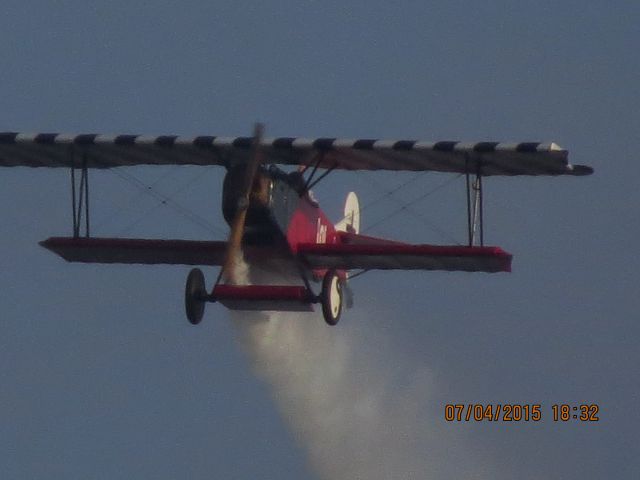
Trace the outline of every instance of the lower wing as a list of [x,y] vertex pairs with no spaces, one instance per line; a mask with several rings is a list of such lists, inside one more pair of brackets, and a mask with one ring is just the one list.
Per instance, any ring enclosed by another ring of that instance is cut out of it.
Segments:
[[303,244],[298,246],[298,253],[311,268],[330,268],[347,270],[356,269],[373,270],[371,269],[430,270],[480,272],[510,272],[512,255],[497,247],[441,246],[421,244],[407,244],[354,234],[342,234],[342,243],[330,244]]
[[70,262],[92,263],[145,264],[215,265],[223,265],[226,248],[226,241],[202,241],[145,239],[109,238],[57,237],[53,237],[39,243],[44,247]]
[[[316,269],[332,268],[345,270],[360,269],[437,270],[479,272],[510,272],[512,255],[497,247],[442,246],[419,244],[407,244],[353,234],[343,233],[341,237],[342,242],[334,244],[302,244],[298,246],[298,256],[310,267]],[[70,262],[113,264],[163,264],[186,265],[209,265],[218,266],[224,263],[227,243],[223,241],[208,241],[108,238],[52,237],[39,244]],[[270,258],[277,254],[267,247],[244,247],[246,260]]]

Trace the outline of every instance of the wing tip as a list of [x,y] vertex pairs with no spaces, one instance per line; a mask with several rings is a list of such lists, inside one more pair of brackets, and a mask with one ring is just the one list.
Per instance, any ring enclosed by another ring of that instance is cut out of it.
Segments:
[[570,174],[571,174],[575,176],[586,176],[591,175],[594,173],[594,169],[592,167],[585,165],[571,165],[570,168]]

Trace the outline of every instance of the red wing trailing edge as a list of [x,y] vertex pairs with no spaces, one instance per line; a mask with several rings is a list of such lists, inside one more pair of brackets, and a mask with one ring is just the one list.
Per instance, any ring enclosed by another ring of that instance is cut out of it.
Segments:
[[[366,243],[302,244],[298,245],[298,254],[313,269],[367,269],[436,270],[482,272],[509,272],[512,256],[498,247],[483,247],[416,245],[394,242],[357,235],[350,235],[351,241],[356,241],[360,238],[368,239]],[[108,264],[133,264],[202,265],[219,266],[223,264],[226,250],[226,241],[203,241],[117,238],[51,237],[39,244],[70,262]],[[249,258],[264,258],[273,256],[276,250],[269,247],[245,247],[245,255]]]
[[354,269],[372,270],[376,269],[465,271],[470,272],[510,272],[512,256],[499,247],[415,245],[396,242],[353,234],[342,234],[343,242],[332,244],[302,244],[298,246],[298,252],[312,268],[337,269],[349,270]]
[[303,286],[257,285],[235,285],[219,284],[214,287],[212,295],[216,300],[231,310],[276,311],[313,312],[313,293]]
[[40,245],[53,252],[70,262],[112,264],[163,264],[186,265],[222,265],[226,248],[226,242],[220,241],[201,241],[146,239],[66,237],[53,237],[39,243]]
[[[115,238],[81,237],[52,237],[40,242],[41,246],[58,255],[68,262],[79,263],[112,264],[181,265],[202,265],[219,266],[223,265],[227,247],[227,241],[204,241],[182,240]],[[270,246],[243,246],[243,254],[247,261],[259,261],[266,258],[279,260],[292,257],[286,251]]]

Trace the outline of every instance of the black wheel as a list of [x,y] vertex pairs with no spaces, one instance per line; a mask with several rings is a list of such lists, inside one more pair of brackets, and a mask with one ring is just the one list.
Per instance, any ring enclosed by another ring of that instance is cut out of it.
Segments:
[[332,326],[336,325],[339,322],[342,310],[343,296],[343,282],[334,270],[331,270],[326,273],[322,283],[321,299],[323,314],[326,323]]
[[201,322],[204,312],[207,295],[204,276],[201,270],[197,268],[195,268],[190,271],[186,281],[185,294],[185,306],[187,318],[191,324],[196,325]]

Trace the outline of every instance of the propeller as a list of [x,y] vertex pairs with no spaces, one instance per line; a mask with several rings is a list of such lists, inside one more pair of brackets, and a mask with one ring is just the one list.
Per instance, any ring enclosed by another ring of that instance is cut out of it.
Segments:
[[226,282],[230,284],[238,284],[236,276],[237,270],[237,262],[239,258],[241,243],[245,228],[246,217],[250,204],[250,196],[259,165],[262,163],[261,141],[262,141],[264,130],[263,124],[257,123],[254,128],[253,140],[251,154],[249,160],[246,165],[245,175],[243,181],[234,218],[232,223],[225,256],[222,272],[224,272]]

